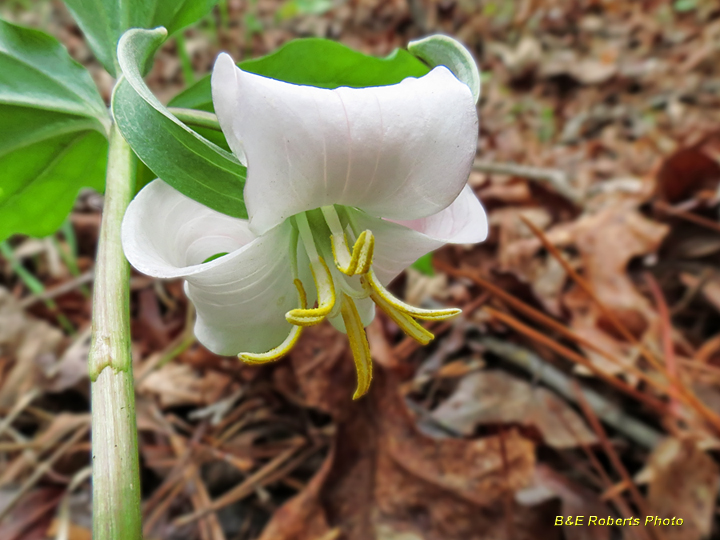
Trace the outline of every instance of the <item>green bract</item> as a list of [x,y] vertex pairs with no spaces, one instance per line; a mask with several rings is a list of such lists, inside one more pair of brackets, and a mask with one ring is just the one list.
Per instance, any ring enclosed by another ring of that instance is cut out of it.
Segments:
[[0,20],[0,216],[0,241],[14,233],[42,236],[55,232],[67,215],[80,188],[86,186],[102,191],[107,157],[106,135],[110,120],[103,102],[88,72],[70,57],[64,47],[53,38],[40,31],[19,27]]
[[193,23],[208,13],[218,0],[64,0],[84,33],[91,48],[104,67],[114,76],[119,76],[118,65],[115,52],[119,40],[123,33],[132,28],[152,28],[160,26],[166,27],[170,34]]
[[151,92],[142,79],[142,69],[168,35],[164,28],[152,30],[131,30],[124,35],[118,46],[118,55],[123,77],[116,87],[113,97],[113,115],[123,135],[140,159],[157,175],[181,192],[213,209],[234,217],[247,217],[243,197],[245,169],[233,155],[207,140],[186,126],[171,114]]
[[434,35],[408,43],[408,50],[414,55],[423,60],[433,67],[441,65],[445,66],[452,71],[455,76],[469,87],[477,104],[479,99],[481,85],[480,74],[476,64],[469,51],[454,39],[443,35]]
[[[275,52],[262,58],[243,61],[236,64],[244,71],[294,84],[332,89],[344,86],[356,88],[397,84],[407,77],[421,77],[429,72],[429,68],[422,62],[406,51],[399,48],[385,58],[370,57],[338,43],[318,38],[306,38],[289,42]],[[197,109],[207,111],[214,111],[212,102],[210,76],[208,75],[170,101],[169,106]]]

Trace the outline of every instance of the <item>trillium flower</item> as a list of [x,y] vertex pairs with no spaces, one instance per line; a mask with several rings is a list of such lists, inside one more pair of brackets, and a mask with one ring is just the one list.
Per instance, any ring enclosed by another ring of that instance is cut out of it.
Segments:
[[211,80],[216,115],[232,151],[248,169],[244,194],[249,220],[223,215],[183,195],[159,179],[147,185],[129,206],[122,227],[122,245],[131,264],[144,274],[164,278],[184,278],[186,293],[197,309],[196,336],[211,352],[234,356],[255,365],[279,359],[294,346],[303,328],[327,320],[348,336],[357,369],[358,383],[355,399],[367,392],[372,376],[372,364],[365,330],[379,306],[409,335],[426,345],[434,336],[416,321],[439,320],[459,314],[457,309],[427,310],[409,306],[392,295],[385,287],[400,272],[423,255],[447,243],[474,243],[486,239],[488,222],[481,204],[466,184],[477,146],[478,118],[472,91],[445,67],[437,67],[425,76],[384,87],[323,89],[286,83],[241,71],[226,53],[218,57]]

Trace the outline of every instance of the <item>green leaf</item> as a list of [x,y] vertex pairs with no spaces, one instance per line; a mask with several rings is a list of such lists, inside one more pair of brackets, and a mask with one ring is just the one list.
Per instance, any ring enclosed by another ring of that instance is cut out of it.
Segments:
[[170,34],[195,22],[207,14],[217,2],[217,0],[65,0],[66,5],[76,19],[96,57],[113,76],[119,76],[116,54],[117,45],[120,38],[130,28],[153,28],[164,25]]
[[[245,71],[295,84],[333,89],[341,86],[356,87],[380,86],[397,84],[407,77],[420,77],[428,73],[429,69],[425,64],[406,51],[398,49],[385,58],[378,58],[365,55],[336,42],[318,38],[306,38],[289,42],[275,52],[265,57],[239,62],[239,67]],[[170,106],[196,109],[213,112],[211,92],[210,76],[207,76],[171,100]]]
[[697,4],[698,4],[697,0],[676,0],[673,5],[674,10],[681,13],[691,11],[697,8]]
[[333,4],[332,0],[286,0],[277,11],[276,15],[281,21],[302,15],[323,15],[333,8]]
[[247,217],[243,194],[246,170],[232,154],[209,141],[183,124],[164,107],[144,83],[141,71],[168,34],[164,28],[152,30],[131,29],[121,38],[118,48],[118,56],[123,75],[115,89],[112,101],[113,115],[122,134],[138,156],[156,175],[181,192],[199,202],[218,211],[234,217]]
[[203,264],[210,262],[228,254],[228,252],[221,252],[210,256],[203,261]]
[[415,262],[410,266],[424,275],[429,276],[435,276],[435,271],[432,262],[434,253],[430,252],[421,257]]
[[105,106],[88,72],[71,58],[63,46],[53,38],[39,31],[23,28],[0,20],[0,217],[0,240],[17,233],[39,236],[51,234],[60,226],[67,215],[80,188],[86,186],[102,191],[104,184],[104,167],[107,157],[106,135],[110,120]]
[[408,51],[433,67],[442,65],[448,68],[456,77],[470,88],[476,103],[479,101],[481,77],[475,61],[469,51],[458,41],[448,36],[440,35],[433,35],[420,40],[413,41],[408,44]]

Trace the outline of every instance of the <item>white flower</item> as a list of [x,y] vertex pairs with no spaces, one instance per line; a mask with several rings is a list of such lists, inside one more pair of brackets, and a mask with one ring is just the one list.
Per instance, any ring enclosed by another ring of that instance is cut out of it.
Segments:
[[478,120],[472,91],[443,66],[420,78],[409,78],[394,86],[329,90],[280,82],[239,70],[228,55],[218,57],[212,77],[213,99],[218,119],[232,150],[249,169],[244,192],[249,221],[230,217],[203,206],[157,179],[144,188],[129,206],[123,224],[121,241],[130,264],[145,274],[165,278],[185,278],[185,291],[197,309],[196,335],[200,342],[217,354],[236,354],[247,363],[262,363],[280,358],[294,345],[303,327],[317,324],[326,318],[349,337],[359,377],[355,399],[368,390],[373,370],[364,328],[373,320],[376,304],[407,333],[425,345],[434,337],[415,320],[438,320],[458,314],[459,309],[424,310],[403,304],[383,287],[399,273],[424,254],[447,243],[475,243],[487,236],[487,221],[483,208],[466,183],[476,151]]

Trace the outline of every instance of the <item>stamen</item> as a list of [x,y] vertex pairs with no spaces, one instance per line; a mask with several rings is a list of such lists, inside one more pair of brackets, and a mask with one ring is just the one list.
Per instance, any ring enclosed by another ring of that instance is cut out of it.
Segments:
[[320,323],[331,311],[336,301],[334,284],[328,267],[324,260],[319,256],[317,261],[311,262],[310,266],[317,292],[318,302],[318,307],[310,309],[294,309],[286,313],[286,320],[292,324],[300,326],[312,326]]
[[[281,344],[267,352],[258,354],[254,353],[241,353],[237,355],[239,359],[248,364],[262,364],[272,362],[278,360],[288,353],[296,343],[300,336],[302,330],[302,326],[293,326],[288,336]],[[303,309],[307,307],[307,296],[301,281],[298,279],[294,279],[294,283],[298,291],[300,305]]]
[[358,385],[352,399],[357,399],[363,396],[369,389],[372,378],[372,361],[366,334],[356,306],[351,298],[343,293],[341,301],[341,313],[346,329],[354,360],[357,372]]
[[424,309],[412,306],[403,302],[390,293],[377,279],[372,270],[371,270],[361,278],[364,287],[371,292],[371,296],[377,304],[376,296],[381,298],[396,309],[405,314],[417,319],[437,321],[444,320],[460,314],[462,310],[455,308],[432,310]]
[[319,323],[331,312],[336,300],[334,283],[329,270],[324,260],[319,256],[309,224],[305,213],[301,213],[294,216],[298,231],[309,259],[318,298],[318,307],[311,309],[296,309],[289,311],[286,315],[286,320],[292,324],[300,326],[311,326]]
[[406,334],[414,339],[422,345],[427,345],[436,336],[422,326],[410,316],[398,309],[381,295],[371,289],[370,295],[372,299]]
[[374,236],[371,231],[367,230],[362,232],[358,237],[355,243],[351,255],[348,245],[347,239],[334,206],[326,206],[321,208],[327,224],[331,232],[331,244],[334,260],[337,267],[340,271],[349,276],[360,274],[365,274],[371,267],[374,249]]

